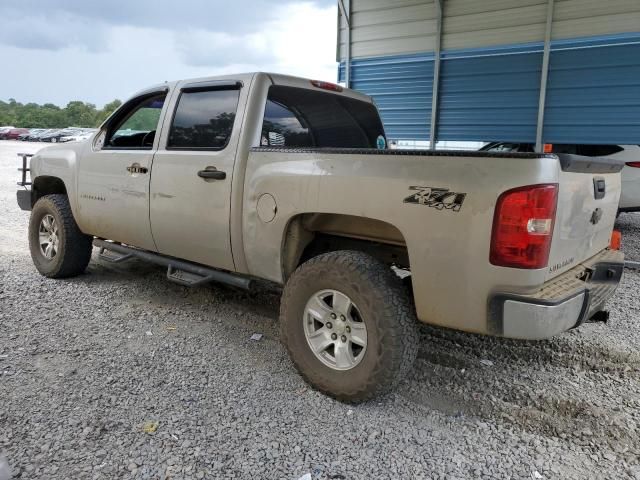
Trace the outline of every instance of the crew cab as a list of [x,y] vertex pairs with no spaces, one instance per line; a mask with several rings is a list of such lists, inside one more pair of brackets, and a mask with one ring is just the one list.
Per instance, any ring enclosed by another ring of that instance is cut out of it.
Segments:
[[622,161],[560,154],[389,150],[378,112],[370,97],[334,84],[274,74],[252,73],[166,83],[143,90],[122,105],[89,140],[44,148],[30,159],[30,179],[18,193],[20,207],[31,210],[28,241],[36,270],[50,278],[64,278],[84,273],[96,245],[103,259],[118,262],[137,257],[166,266],[169,280],[195,286],[211,280],[249,289],[258,278],[283,286],[280,315],[281,338],[299,372],[316,388],[344,401],[359,401],[389,390],[410,370],[418,350],[418,321],[471,332],[524,339],[545,339],[604,315],[604,305],[620,281],[624,258],[611,241],[621,187]]

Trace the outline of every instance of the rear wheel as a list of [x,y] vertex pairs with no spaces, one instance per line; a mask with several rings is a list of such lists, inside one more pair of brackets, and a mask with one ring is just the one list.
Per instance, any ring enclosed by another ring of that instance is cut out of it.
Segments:
[[42,275],[52,278],[61,278],[75,276],[84,272],[90,260],[92,248],[92,237],[82,233],[75,222],[67,197],[61,194],[54,194],[41,197],[34,206],[31,215],[29,226],[29,243],[31,256],[36,268]]
[[280,315],[281,337],[298,371],[315,388],[343,401],[361,401],[391,390],[410,371],[416,356],[418,345],[417,323],[413,307],[400,279],[387,266],[368,255],[355,251],[337,251],[317,256],[300,266],[291,276],[284,289]]

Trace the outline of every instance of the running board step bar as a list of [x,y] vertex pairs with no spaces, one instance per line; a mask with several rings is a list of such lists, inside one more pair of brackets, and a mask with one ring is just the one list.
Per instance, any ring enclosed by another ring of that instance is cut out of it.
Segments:
[[[92,244],[100,249],[99,257],[113,263],[118,263],[134,257],[153,263],[167,267],[167,278],[172,281],[185,286],[196,286],[211,282],[217,282],[248,290],[252,287],[252,280],[240,275],[215,269],[197,264],[176,259],[172,257],[162,255],[104,240],[95,238]],[[107,255],[104,251],[109,251],[120,255],[116,256]]]
[[[169,280],[184,286],[188,286],[192,287],[215,281],[216,279],[210,275],[206,276],[203,276],[179,269],[169,264],[167,272],[167,277]],[[219,272],[215,271],[213,272],[217,273]]]
[[118,256],[112,255],[106,253],[108,250],[105,249],[105,247],[101,247],[99,253],[99,258],[112,263],[119,263],[127,260],[134,257],[132,254],[122,254]]

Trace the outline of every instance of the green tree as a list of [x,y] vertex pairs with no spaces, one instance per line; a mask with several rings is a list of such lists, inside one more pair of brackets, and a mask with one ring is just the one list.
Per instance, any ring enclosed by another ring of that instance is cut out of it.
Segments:
[[101,124],[118,108],[123,104],[119,99],[117,99],[104,105],[102,110],[99,111],[97,117],[97,125]]
[[64,128],[69,126],[86,127],[97,127],[117,108],[121,105],[121,101],[116,99],[108,103],[101,109],[97,109],[94,104],[78,101],[71,101],[63,108],[50,103],[42,105],[34,103],[23,104],[11,98],[6,102],[0,100],[0,126],[7,125],[12,125],[16,127],[35,128]]
[[66,112],[66,119],[69,125],[70,126],[87,127],[91,127],[95,126],[97,119],[97,113],[96,106],[92,104],[79,101],[70,101],[65,108]]

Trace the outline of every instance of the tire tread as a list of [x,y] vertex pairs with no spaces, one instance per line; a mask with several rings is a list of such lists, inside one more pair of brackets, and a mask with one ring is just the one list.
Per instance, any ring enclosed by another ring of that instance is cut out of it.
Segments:
[[[414,307],[401,281],[390,268],[364,252],[343,250],[331,252],[319,255],[302,264],[291,276],[285,287],[281,303],[280,320],[281,338],[290,355],[297,370],[307,382],[312,384],[319,390],[337,399],[350,402],[363,401],[392,390],[410,371],[417,355],[419,340],[419,335]],[[350,273],[353,278],[362,279],[368,286],[375,286],[374,291],[365,291],[363,295],[378,295],[384,298],[384,311],[375,319],[384,351],[391,352],[390,361],[383,361],[382,355],[377,356],[374,368],[365,384],[354,390],[336,390],[330,385],[314,383],[295,360],[295,346],[288,341],[287,320],[289,315],[288,306],[292,304],[293,297],[302,285],[311,277],[319,276],[328,268],[335,266]]]
[[[42,274],[50,278],[66,278],[76,276],[85,271],[90,260],[92,252],[92,237],[81,232],[74,218],[67,196],[63,194],[49,194],[41,197],[34,206],[34,211],[39,205],[48,204],[49,209],[54,209],[62,220],[61,226],[64,230],[65,239],[64,246],[62,250],[62,261],[58,263],[57,267],[51,271],[44,272],[39,269]],[[40,253],[32,250],[38,247],[30,244],[32,251],[32,255]],[[31,228],[38,228],[37,226],[31,225]]]

